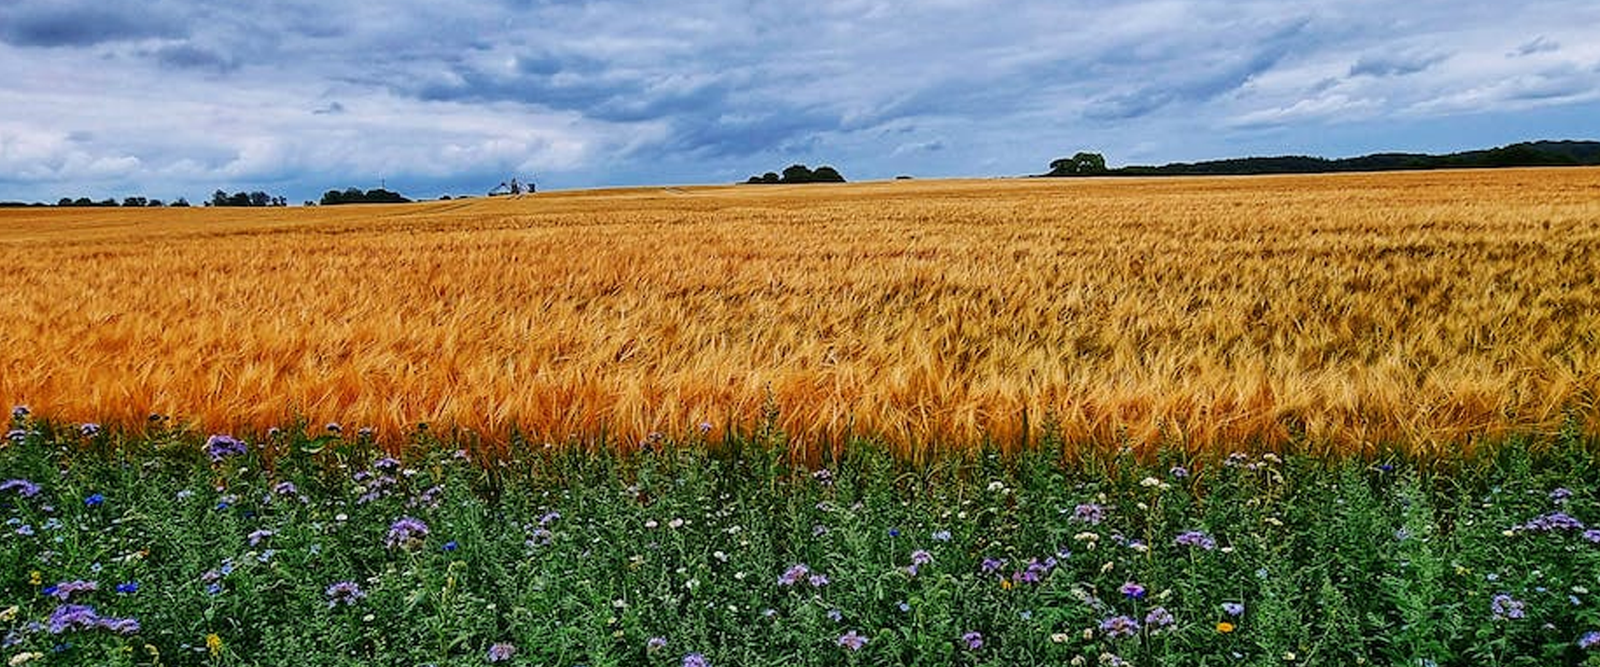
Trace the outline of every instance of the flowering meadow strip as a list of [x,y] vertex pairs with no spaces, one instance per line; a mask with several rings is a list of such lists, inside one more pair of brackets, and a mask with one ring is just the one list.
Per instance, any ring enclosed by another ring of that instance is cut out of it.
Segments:
[[1580,443],[1554,443],[1539,457],[1513,446],[1447,474],[1396,460],[1374,463],[1244,454],[1213,461],[1117,456],[1067,468],[1037,455],[972,457],[919,468],[895,462],[864,442],[817,470],[788,465],[760,447],[715,452],[665,447],[629,454],[539,453],[485,468],[441,441],[421,442],[414,455],[389,456],[338,440],[333,448],[292,441],[269,467],[260,457],[263,444],[229,436],[88,451],[65,446],[82,431],[59,429],[63,441],[46,437],[24,415],[13,422],[25,435],[0,451],[0,659],[12,664],[829,665],[1064,664],[1567,664],[1600,663],[1600,471]]

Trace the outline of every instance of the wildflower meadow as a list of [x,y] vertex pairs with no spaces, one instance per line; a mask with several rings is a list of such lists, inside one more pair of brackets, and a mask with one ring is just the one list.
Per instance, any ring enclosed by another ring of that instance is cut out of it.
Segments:
[[1064,462],[1046,447],[1015,454],[975,450],[930,463],[910,464],[863,440],[813,464],[787,460],[773,432],[708,441],[695,432],[626,449],[522,443],[517,456],[491,458],[469,438],[416,431],[404,448],[379,449],[360,430],[288,428],[251,438],[162,430],[125,441],[108,429],[41,422],[19,407],[0,455],[0,632],[9,665],[1154,665],[1600,665],[1600,499],[1591,448],[1577,436],[1505,444],[1459,460],[1329,458],[1268,452],[1189,460],[1175,450],[1129,451]]

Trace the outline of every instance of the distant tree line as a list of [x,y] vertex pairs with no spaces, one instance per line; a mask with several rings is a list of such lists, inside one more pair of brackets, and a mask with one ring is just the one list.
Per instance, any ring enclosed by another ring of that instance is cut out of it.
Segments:
[[845,178],[831,166],[819,166],[814,170],[802,164],[794,164],[782,170],[782,174],[770,172],[757,176],[752,176],[745,182],[749,184],[787,184],[810,183],[842,183],[846,182]]
[[215,207],[279,207],[287,205],[287,199],[281,196],[270,195],[263,191],[228,193],[218,188],[205,205]]
[[1545,166],[1600,166],[1600,141],[1540,141],[1519,143],[1490,149],[1458,152],[1440,155],[1411,153],[1378,153],[1349,158],[1335,159],[1307,156],[1248,157],[1188,163],[1171,163],[1160,166],[1129,166],[1108,170],[1101,154],[1084,152],[1050,162],[1050,171],[1041,175],[1049,177],[1097,176],[1227,175],[1364,172],[1466,168],[1489,168]]
[[319,204],[324,206],[331,205],[377,203],[408,203],[413,201],[397,193],[382,188],[363,191],[358,188],[350,187],[343,191],[335,190],[330,190],[322,195]]

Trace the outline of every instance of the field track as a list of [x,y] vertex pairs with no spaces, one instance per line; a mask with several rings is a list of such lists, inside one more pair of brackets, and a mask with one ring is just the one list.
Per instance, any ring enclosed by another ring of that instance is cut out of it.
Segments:
[[417,422],[461,426],[499,440],[515,426],[543,441],[608,433],[624,438],[753,425],[769,392],[796,447],[815,449],[851,433],[878,435],[903,452],[1039,438],[1048,420],[1072,443],[1164,443],[1198,450],[1280,445],[1299,435],[1351,454],[1393,442],[1416,448],[1457,447],[1508,433],[1552,433],[1567,424],[1600,434],[1600,169],[1522,169],[1365,175],[1144,179],[906,181],[844,185],[641,188],[387,206],[265,209],[0,209],[0,399],[57,419],[139,425],[150,412],[171,414],[203,431],[253,432],[300,417],[399,438]]

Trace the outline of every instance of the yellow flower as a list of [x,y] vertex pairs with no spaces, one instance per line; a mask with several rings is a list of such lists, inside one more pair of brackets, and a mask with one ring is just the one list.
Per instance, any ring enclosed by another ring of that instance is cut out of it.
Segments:
[[1010,590],[1013,586],[1012,582],[1008,579],[1001,579],[1000,585],[1003,590]]
[[11,667],[17,667],[31,661],[43,658],[43,654],[38,652],[24,652],[16,655],[9,660],[7,664]]
[[205,639],[206,646],[211,656],[215,657],[221,654],[223,647],[223,642],[220,636],[214,632],[208,634]]
[[1232,623],[1224,621],[1217,623],[1216,630],[1220,633],[1230,633],[1234,631],[1235,627]]
[[13,620],[18,614],[20,610],[19,605],[13,605],[0,612],[0,622],[8,622]]
[[30,573],[30,577],[29,579],[30,585],[37,586],[42,584],[42,573],[36,570]]

